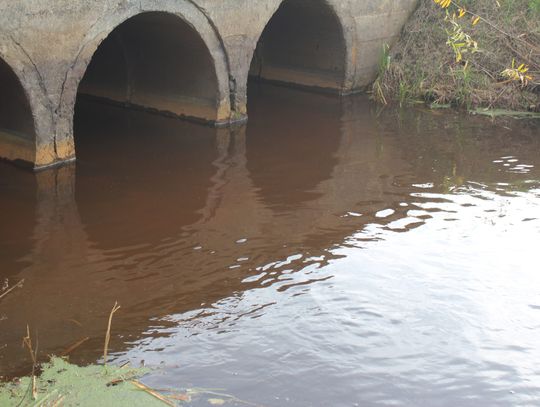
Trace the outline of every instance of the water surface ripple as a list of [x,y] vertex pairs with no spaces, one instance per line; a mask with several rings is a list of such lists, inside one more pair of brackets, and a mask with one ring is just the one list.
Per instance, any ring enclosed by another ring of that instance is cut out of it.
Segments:
[[[0,279],[8,286],[24,278],[24,286],[0,302],[0,376],[25,373],[30,363],[19,344],[28,324],[39,337],[41,357],[60,352],[84,336],[91,338],[71,355],[73,361],[81,363],[99,361],[108,312],[117,299],[123,308],[115,315],[111,347],[118,362],[144,363],[156,368],[144,382],[157,388],[218,388],[243,400],[267,406],[540,406],[540,137],[539,124],[523,121],[495,122],[455,113],[434,113],[421,110],[381,111],[362,97],[338,99],[264,86],[251,89],[250,122],[246,128],[212,129],[147,114],[85,103],[78,105],[76,133],[78,164],[33,176],[0,163]],[[203,396],[192,404],[208,405]]]

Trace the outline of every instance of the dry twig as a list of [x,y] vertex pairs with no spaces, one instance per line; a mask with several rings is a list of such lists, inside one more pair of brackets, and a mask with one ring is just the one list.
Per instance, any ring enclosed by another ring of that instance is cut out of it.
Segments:
[[131,382],[132,384],[146,392],[156,398],[170,406],[174,407],[176,405],[172,402],[166,397],[157,392],[145,385],[137,381],[133,380]]
[[111,330],[112,320],[114,313],[120,309],[120,307],[116,301],[110,313],[109,317],[107,330],[105,338],[104,349],[103,357],[104,359],[104,363],[106,366],[107,362],[107,357],[110,338],[110,334]]
[[89,337],[84,337],[86,338],[81,339],[70,346],[65,350],[64,350],[60,356],[67,356],[77,348],[90,339]]
[[30,354],[32,361],[32,368],[31,377],[32,377],[31,384],[31,391],[32,397],[35,401],[37,399],[37,395],[36,378],[35,373],[37,364],[37,360],[38,344],[36,340],[36,347],[34,350],[33,346],[29,327],[27,324],[27,335],[23,338],[23,342],[22,346],[27,348]]
[[24,279],[22,279],[16,284],[10,288],[5,291],[4,293],[0,294],[0,299],[1,299],[16,288],[20,286],[24,283]]

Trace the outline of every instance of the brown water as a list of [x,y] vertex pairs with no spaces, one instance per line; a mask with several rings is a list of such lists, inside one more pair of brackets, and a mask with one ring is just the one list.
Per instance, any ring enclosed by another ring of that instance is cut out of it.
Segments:
[[[8,286],[24,278],[24,286],[0,300],[0,376],[27,373],[31,362],[20,345],[28,324],[39,341],[40,358],[60,353],[83,337],[91,338],[72,353],[71,360],[80,363],[100,361],[108,314],[116,299],[123,306],[114,317],[111,347],[114,359],[157,368],[144,382],[158,388],[219,388],[237,397],[263,406],[527,406],[540,404],[540,125],[524,121],[495,122],[454,113],[380,110],[362,97],[339,99],[268,87],[252,88],[249,126],[234,130],[217,130],[148,114],[83,103],[78,106],[76,136],[78,159],[77,165],[34,175],[0,163],[0,278]],[[199,397],[192,405],[207,405],[206,397]]]

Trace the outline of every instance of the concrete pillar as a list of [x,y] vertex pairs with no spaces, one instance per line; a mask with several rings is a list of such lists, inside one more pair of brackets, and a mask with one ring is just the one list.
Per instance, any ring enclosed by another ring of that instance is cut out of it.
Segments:
[[53,156],[62,155],[66,161],[73,155],[71,151],[66,151],[60,146],[51,145],[50,140],[54,130],[54,122],[50,104],[41,74],[25,49],[18,41],[11,36],[3,35],[0,31],[0,83],[2,90],[0,97],[0,159],[6,159],[31,168],[37,168],[50,161]]

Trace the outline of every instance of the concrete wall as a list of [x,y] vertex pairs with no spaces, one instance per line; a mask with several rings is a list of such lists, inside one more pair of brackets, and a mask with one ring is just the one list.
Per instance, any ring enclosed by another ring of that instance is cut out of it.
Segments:
[[[259,78],[312,87],[343,94],[361,90],[374,79],[382,45],[395,40],[417,0],[104,0],[97,1],[68,0],[0,0],[0,58],[10,69],[0,69],[0,81],[3,88],[16,89],[5,93],[14,104],[0,100],[0,157],[28,162],[34,169],[73,160],[75,156],[73,125],[74,110],[78,92],[118,103],[206,121],[220,125],[245,120],[249,71]],[[6,113],[15,106],[20,106],[27,113]],[[10,117],[27,117],[14,124]],[[254,64],[251,60],[262,36]],[[21,95],[26,95],[26,102],[21,102]]]

